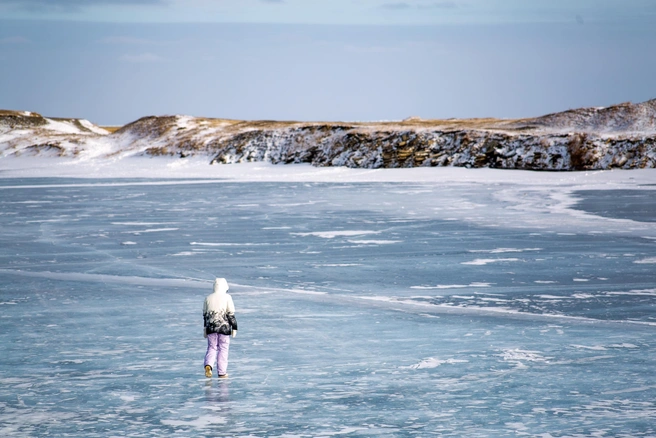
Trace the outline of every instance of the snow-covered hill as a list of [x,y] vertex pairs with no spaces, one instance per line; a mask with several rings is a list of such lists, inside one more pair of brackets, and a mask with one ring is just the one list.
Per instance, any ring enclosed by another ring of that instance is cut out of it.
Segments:
[[58,156],[66,156],[77,155],[99,139],[110,134],[107,130],[101,128],[84,119],[47,118],[37,113],[26,111],[20,111],[0,110],[0,156],[27,154],[42,154]]
[[311,163],[316,166],[342,166],[362,168],[437,166],[488,167],[501,168],[552,170],[567,170],[656,167],[656,99],[639,104],[624,104],[603,108],[578,109],[531,119],[513,120],[477,119],[423,120],[415,117],[398,122],[351,123],[247,121],[179,116],[158,116],[144,117],[111,133],[85,120],[45,118],[36,113],[9,111],[0,111],[0,158],[30,155],[51,155],[86,159],[123,158],[137,155],[185,157],[194,156],[206,157],[210,164],[261,161],[276,163]]
[[556,132],[567,132],[571,131],[594,134],[606,133],[611,134],[635,134],[654,135],[656,131],[656,99],[637,104],[627,103],[600,108],[588,108],[576,109],[544,116],[520,122],[515,124],[518,128],[540,128]]

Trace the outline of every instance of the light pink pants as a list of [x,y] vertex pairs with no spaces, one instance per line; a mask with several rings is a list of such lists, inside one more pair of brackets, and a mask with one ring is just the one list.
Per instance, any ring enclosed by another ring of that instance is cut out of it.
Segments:
[[[207,337],[208,346],[204,362],[204,365],[210,365],[212,368],[217,370],[219,375],[223,375],[227,373],[228,359],[230,339],[230,335],[225,335],[214,333],[210,333]],[[216,362],[216,368],[213,367]]]

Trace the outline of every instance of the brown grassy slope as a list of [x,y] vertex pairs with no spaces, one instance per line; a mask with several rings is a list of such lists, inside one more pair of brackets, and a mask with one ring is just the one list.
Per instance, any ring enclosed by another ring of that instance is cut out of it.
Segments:
[[101,128],[109,132],[110,134],[115,132],[122,128],[122,126],[98,126]]

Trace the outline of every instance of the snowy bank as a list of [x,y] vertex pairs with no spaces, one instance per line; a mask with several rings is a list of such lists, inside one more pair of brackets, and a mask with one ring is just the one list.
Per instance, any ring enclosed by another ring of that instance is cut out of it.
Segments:
[[542,170],[585,170],[656,168],[656,99],[639,104],[624,104],[603,108],[578,109],[531,119],[513,120],[481,119],[455,120],[425,120],[413,118],[397,122],[347,123],[256,121],[242,121],[184,116],[158,116],[144,117],[111,133],[84,120],[70,119],[49,119],[35,113],[0,110],[0,158],[37,155],[74,158],[79,161],[94,159],[119,159],[137,156],[166,156],[186,159],[197,157],[209,164],[225,164],[249,162],[266,162],[274,164],[307,163],[319,167],[343,167],[369,169],[424,167],[452,167]]

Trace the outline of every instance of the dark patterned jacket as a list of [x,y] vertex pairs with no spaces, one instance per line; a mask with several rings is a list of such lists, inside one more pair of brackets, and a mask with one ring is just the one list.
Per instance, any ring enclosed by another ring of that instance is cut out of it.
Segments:
[[217,333],[225,335],[230,335],[232,331],[238,329],[237,321],[234,313],[210,311],[204,313],[204,324],[207,334],[213,333]]

